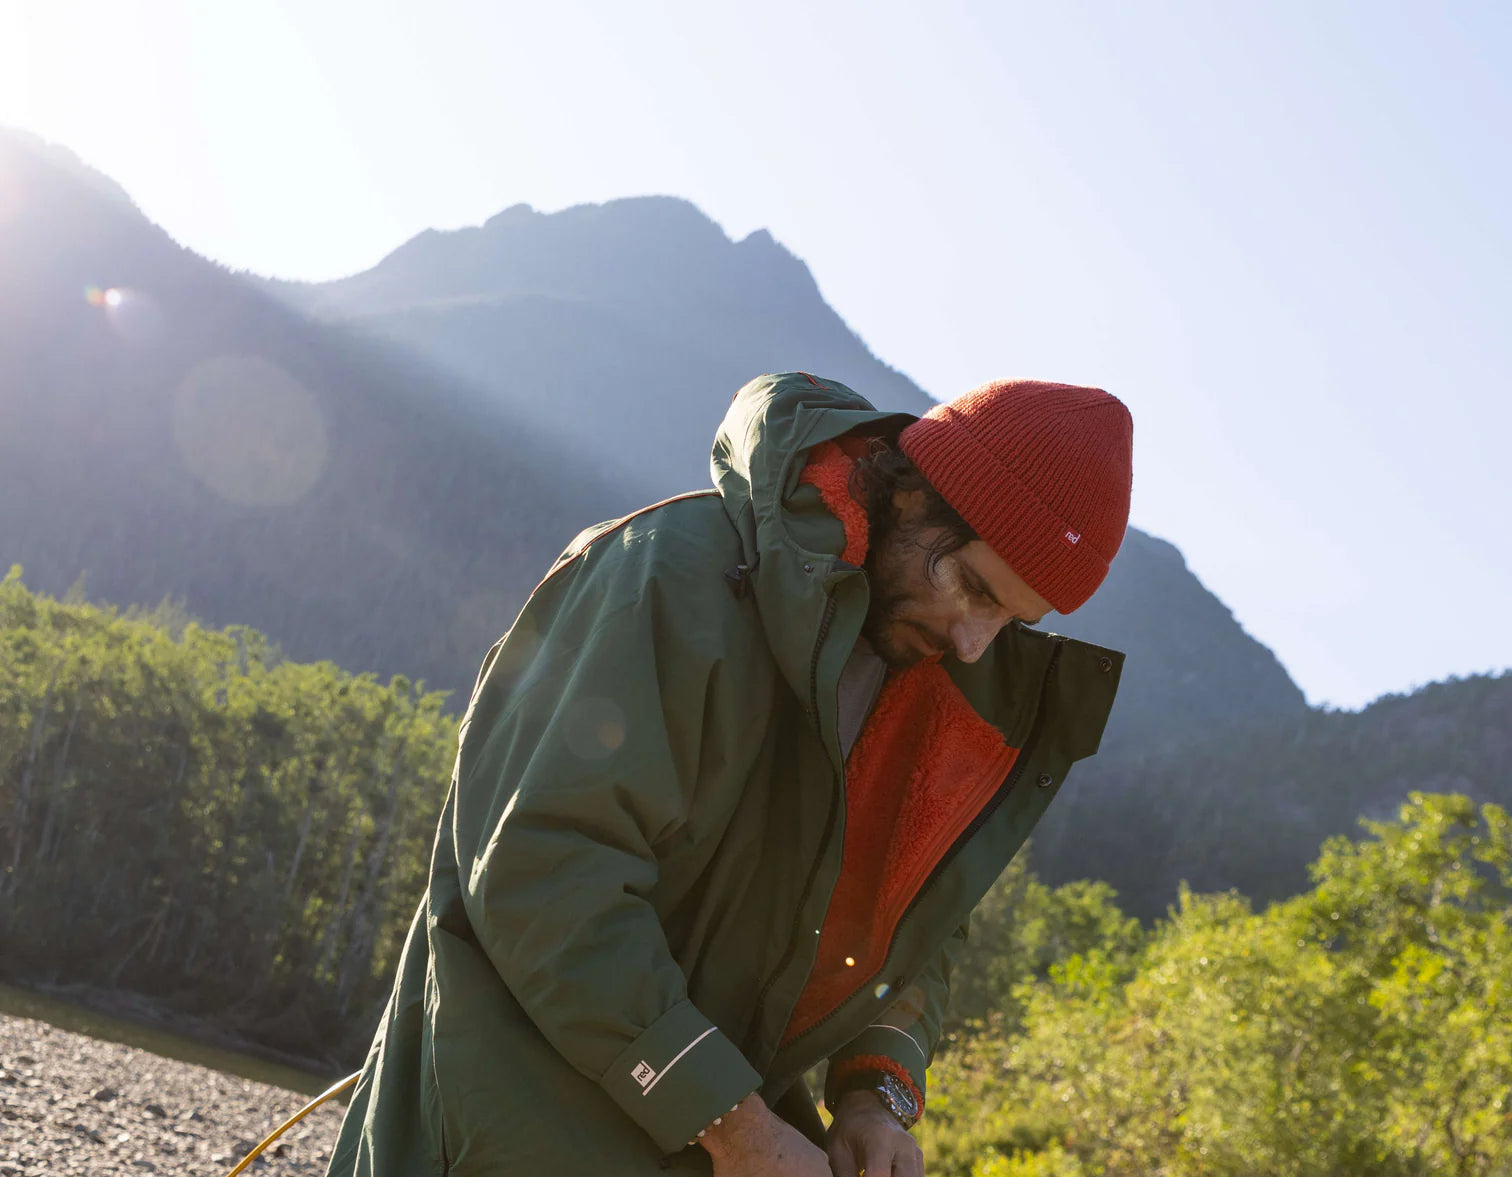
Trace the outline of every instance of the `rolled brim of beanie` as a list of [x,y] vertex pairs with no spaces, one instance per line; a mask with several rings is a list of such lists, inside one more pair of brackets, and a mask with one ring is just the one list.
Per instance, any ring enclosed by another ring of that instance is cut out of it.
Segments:
[[[949,406],[942,406],[943,412],[921,418],[906,428],[900,438],[900,447],[950,505],[1014,571],[1061,614],[1069,614],[1086,602],[1106,577],[1112,557],[1096,551],[1078,530],[1043,503],[1012,469],[980,443],[970,430],[950,420]],[[995,493],[982,494],[989,484]]]

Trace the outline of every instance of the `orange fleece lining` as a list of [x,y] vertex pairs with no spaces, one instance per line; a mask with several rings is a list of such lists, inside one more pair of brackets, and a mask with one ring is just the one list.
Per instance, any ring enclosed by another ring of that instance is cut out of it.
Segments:
[[[846,821],[841,872],[824,919],[816,962],[783,1038],[788,1042],[819,1022],[882,970],[898,922],[937,864],[1004,781],[1019,751],[1005,743],[999,731],[976,713],[936,659],[891,673],[846,765]],[[828,508],[846,525],[846,560],[864,563],[866,544],[866,512],[849,495],[848,485],[853,459],[837,446],[819,446],[800,480],[817,486]]]
[[[892,1075],[909,1089],[919,1110],[919,1120],[923,1117],[924,1098],[908,1069],[896,1060],[884,1055],[856,1055],[832,1068],[826,1080],[826,1087],[832,1090],[846,1079],[861,1072],[882,1072]],[[831,1115],[835,1114],[836,1108],[829,1108]]]
[[939,663],[933,661],[891,675],[846,765],[846,824],[841,873],[824,920],[816,963],[788,1027],[786,1039],[794,1038],[824,1018],[882,969],[898,922],[937,864],[1005,779],[1017,754],[992,726],[975,713]]
[[800,476],[800,482],[816,486],[828,510],[841,520],[847,540],[841,559],[858,567],[864,563],[867,549],[868,522],[864,506],[852,497],[849,490],[849,480],[856,461],[865,454],[867,443],[860,438],[843,438],[819,444],[810,453],[808,463]]

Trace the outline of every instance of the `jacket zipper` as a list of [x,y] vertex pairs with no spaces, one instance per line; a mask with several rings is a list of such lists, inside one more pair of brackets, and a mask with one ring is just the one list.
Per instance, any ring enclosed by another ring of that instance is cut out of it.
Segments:
[[[986,823],[1013,789],[1027,767],[1042,731],[1046,712],[1045,699],[1051,679],[1064,645],[1064,639],[1058,639],[1043,676],[1036,716],[1024,746],[1004,782],[935,865],[917,892],[895,927],[888,951],[889,956],[899,933],[917,909],[919,903],[956,855]],[[861,983],[852,994],[783,1049],[789,1049],[796,1043],[813,1034],[839,1014],[856,994],[861,992],[886,970],[885,966]]]
[[[825,827],[798,902],[798,923],[779,962],[765,980],[756,998],[752,1022],[744,1043],[745,1051],[749,1052],[760,1029],[761,1013],[770,992],[796,954],[798,944],[802,936],[805,910],[824,858],[824,853],[833,836],[838,811],[839,788],[833,787]],[[823,613],[811,661],[809,681],[810,688],[809,711],[817,730],[820,726],[817,693],[817,675],[820,656],[837,604],[834,596],[830,594]],[[839,785],[832,766],[832,786]]]
[[827,598],[811,660],[809,680],[810,690],[810,713],[815,727],[819,728],[819,711],[817,693],[817,675],[821,651],[827,636],[837,604],[835,597],[831,594]]

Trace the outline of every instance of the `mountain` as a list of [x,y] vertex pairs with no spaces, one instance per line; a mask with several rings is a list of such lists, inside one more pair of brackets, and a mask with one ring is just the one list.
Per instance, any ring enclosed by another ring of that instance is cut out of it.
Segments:
[[[321,286],[271,282],[229,272],[179,247],[115,185],[59,150],[15,133],[0,134],[0,174],[8,181],[0,226],[0,567],[19,562],[36,589],[60,594],[82,574],[90,597],[126,605],[179,597],[189,612],[217,625],[250,623],[302,660],[329,658],[351,670],[409,674],[460,693],[552,557],[582,528],[668,494],[708,484],[708,447],[731,393],[758,372],[806,367],[852,385],[883,407],[920,412],[932,402],[911,382],[876,359],[825,302],[805,265],[762,232],[735,243],[692,205],[663,197],[627,200],[544,215],[516,205],[478,228],[419,235],[365,273]],[[1084,610],[1052,624],[1130,652],[1108,750],[1247,718],[1306,714],[1304,698],[1271,653],[1243,631],[1165,542],[1132,530],[1104,588]]]
[[0,224],[0,565],[23,564],[30,582],[56,593],[83,575],[90,596],[125,605],[179,597],[190,612],[219,624],[248,623],[272,635],[294,658],[330,658],[350,669],[423,676],[436,686],[464,689],[491,640],[509,626],[519,601],[578,528],[633,507],[643,496],[586,468],[565,479],[568,457],[528,427],[472,408],[455,380],[427,363],[340,327],[309,322],[245,280],[183,249],[141,215],[120,190],[63,153],[22,135],[0,134],[0,174],[6,185]]
[[1271,650],[1245,633],[1226,606],[1200,583],[1174,545],[1131,527],[1105,582],[1089,602],[1069,617],[1052,616],[1045,624],[1059,632],[1123,650],[1128,656],[1115,708],[1104,737],[1104,753],[1167,738],[1172,733],[1204,732],[1233,723],[1280,717],[1296,718],[1308,713],[1305,698]]
[[1433,683],[1410,694],[1385,696],[1358,713],[1317,709],[1290,716],[1274,716],[1128,744],[1079,766],[1036,829],[1032,857],[1036,871],[1050,884],[1093,876],[1115,886],[1122,908],[1147,920],[1164,914],[1183,879],[1198,893],[1235,888],[1259,904],[1306,890],[1307,870],[1326,836],[1359,834],[1358,818],[1389,820],[1411,792],[1453,793],[1512,809],[1512,672]]
[[[707,483],[707,446],[725,405],[710,389],[734,388],[757,371],[811,370],[847,383],[883,407],[921,414],[935,403],[912,382],[874,357],[822,298],[809,269],[763,230],[736,242],[686,200],[649,196],[543,214],[516,204],[478,227],[417,235],[366,272],[326,284],[271,283],[278,296],[324,321],[346,324],[413,351],[464,380],[484,406],[530,422],[602,470],[621,470],[660,497]],[[1270,651],[1243,633],[1228,610],[1191,574],[1174,546],[1132,529],[1105,587],[1078,614],[1049,623],[1061,631],[1127,651],[1126,687],[1109,728],[1109,741],[1246,717],[1303,712],[1305,698]]]
[[708,483],[709,445],[732,392],[755,374],[793,370],[817,371],[864,391],[878,406],[921,414],[933,403],[915,384],[878,360],[825,302],[807,266],[762,230],[733,243],[716,224],[686,200],[644,197],[576,207],[548,215],[517,204],[477,227],[419,234],[363,274],[320,285],[276,284],[278,294],[322,319],[350,323],[411,350],[470,383],[492,404],[542,429],[594,465],[645,485],[656,499]]

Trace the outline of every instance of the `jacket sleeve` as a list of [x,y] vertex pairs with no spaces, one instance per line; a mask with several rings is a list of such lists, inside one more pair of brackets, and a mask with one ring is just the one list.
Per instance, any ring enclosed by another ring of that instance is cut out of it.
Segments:
[[540,588],[507,638],[491,653],[464,721],[458,766],[457,808],[452,830],[468,921],[498,974],[541,1032],[571,1065],[596,1083],[667,1152],[675,1151],[760,1085],[761,1078],[727,1037],[687,999],[686,982],[650,900],[659,878],[658,847],[684,835],[703,758],[719,754],[707,744],[730,718],[720,712],[725,649],[717,610],[696,600],[690,606],[631,563],[641,580],[628,592],[612,570],[600,574],[569,566]]
[[832,1112],[837,1105],[840,1090],[863,1073],[888,1072],[912,1087],[922,1115],[926,1099],[926,1071],[938,1045],[949,994],[950,976],[968,934],[968,923],[963,923],[945,942],[936,958],[871,1024],[830,1058],[825,1083],[825,1102]]

